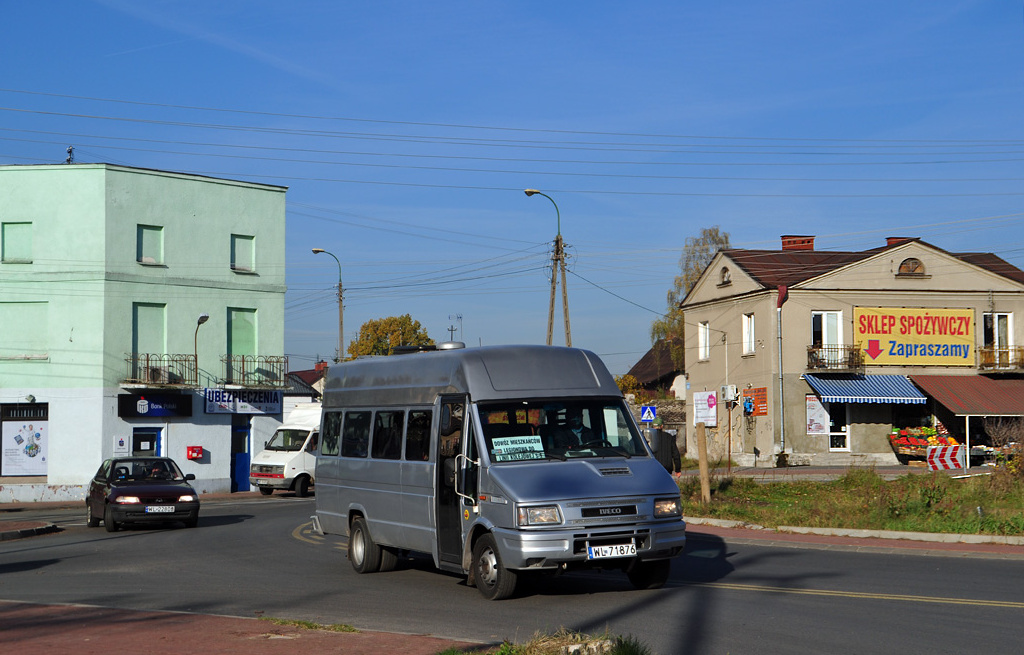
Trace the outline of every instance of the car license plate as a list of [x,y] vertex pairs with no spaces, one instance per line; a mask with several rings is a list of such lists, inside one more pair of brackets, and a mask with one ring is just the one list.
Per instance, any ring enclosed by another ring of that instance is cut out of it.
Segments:
[[588,546],[588,559],[592,560],[597,559],[636,556],[636,547],[634,542],[626,544],[619,544],[604,546]]
[[173,513],[175,510],[175,506],[146,506],[145,511],[147,513]]

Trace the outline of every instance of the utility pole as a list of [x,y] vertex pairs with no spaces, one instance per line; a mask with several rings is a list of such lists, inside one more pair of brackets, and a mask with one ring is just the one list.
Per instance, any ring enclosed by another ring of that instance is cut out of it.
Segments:
[[566,280],[566,269],[564,244],[560,230],[560,214],[557,204],[550,196],[535,189],[525,189],[526,196],[540,195],[546,197],[554,205],[558,222],[552,257],[551,283],[546,344],[552,346],[555,299],[558,276],[561,275],[563,312],[566,346],[571,347],[571,335]]

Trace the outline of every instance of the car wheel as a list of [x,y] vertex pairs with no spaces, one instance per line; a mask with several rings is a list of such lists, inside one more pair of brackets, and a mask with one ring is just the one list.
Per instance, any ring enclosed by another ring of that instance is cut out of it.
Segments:
[[307,497],[309,493],[309,478],[306,476],[301,476],[295,481],[294,486],[296,495],[300,497]]
[[479,538],[473,549],[473,572],[476,585],[485,598],[492,600],[499,600],[507,598],[513,594],[517,585],[518,575],[504,567],[493,536],[488,533]]
[[370,573],[379,571],[381,562],[381,549],[370,537],[365,521],[362,517],[358,517],[353,522],[350,534],[348,553],[350,560],[355,571],[359,573]]
[[273,492],[273,488],[271,487],[259,487],[259,491],[262,495],[267,496],[271,495]]
[[195,528],[198,524],[198,511],[194,511],[196,512],[191,513],[188,519],[184,521],[185,527],[188,528]]
[[112,508],[108,505],[105,509],[104,514],[104,526],[107,532],[116,532],[120,526],[113,518]]
[[671,566],[671,560],[642,561],[635,561],[626,571],[628,578],[636,589],[656,589],[662,587],[668,579]]
[[87,510],[87,527],[94,528],[99,526],[100,519],[94,515],[92,505],[88,500],[86,504]]

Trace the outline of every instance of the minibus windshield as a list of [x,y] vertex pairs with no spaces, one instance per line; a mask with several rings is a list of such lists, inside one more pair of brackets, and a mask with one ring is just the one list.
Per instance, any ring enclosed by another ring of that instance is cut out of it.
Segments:
[[477,408],[489,458],[492,463],[519,462],[533,460],[564,460],[572,458],[648,456],[641,437],[628,417],[622,399],[590,398],[577,400],[534,400],[491,402],[479,403]]

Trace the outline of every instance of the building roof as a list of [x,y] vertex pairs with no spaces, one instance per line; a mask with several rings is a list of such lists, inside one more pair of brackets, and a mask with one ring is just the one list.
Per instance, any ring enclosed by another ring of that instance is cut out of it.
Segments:
[[[668,340],[661,339],[657,341],[651,349],[629,370],[628,374],[634,376],[644,387],[664,381],[665,377],[674,377],[682,372],[682,367],[673,364]],[[673,338],[672,342],[682,346],[682,340]]]
[[816,277],[855,262],[861,261],[913,241],[1001,276],[1024,284],[1024,271],[991,253],[957,253],[949,252],[916,238],[892,239],[886,246],[862,251],[771,250],[725,249],[720,251],[759,283],[768,288],[793,285]]
[[933,375],[911,375],[910,379],[930,396],[957,416],[1024,416],[1024,379],[995,379],[978,375],[953,376]]

